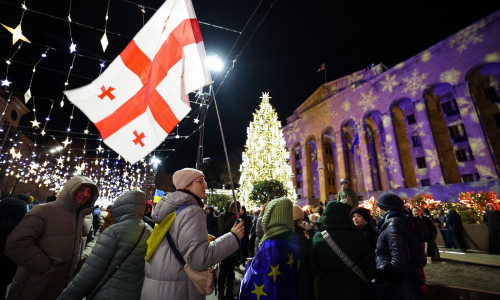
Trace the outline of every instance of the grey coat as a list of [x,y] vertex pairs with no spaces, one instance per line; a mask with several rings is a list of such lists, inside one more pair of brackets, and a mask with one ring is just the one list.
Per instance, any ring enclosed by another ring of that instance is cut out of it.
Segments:
[[[90,228],[89,223],[84,221],[85,216],[91,213],[98,196],[98,188],[88,177],[76,176],[65,184],[56,201],[45,204],[41,204],[32,208],[8,237],[5,252],[6,256],[19,265],[8,295],[8,299],[56,299],[73,277],[78,262],[82,257],[84,247]],[[83,205],[76,203],[74,196],[83,184],[92,188],[92,194],[89,200]]]
[[[208,236],[205,213],[193,196],[181,191],[176,191],[161,198],[152,213],[152,218],[158,224],[170,213],[181,206],[190,203],[194,204],[183,209],[175,219],[169,231],[175,244],[186,262],[192,269],[200,271],[205,270],[218,263],[238,249],[239,245],[238,239],[231,233],[225,234],[208,244]],[[145,267],[145,278],[140,299],[206,299],[196,289],[184,270],[182,265],[178,262],[169,246],[168,241],[164,238]]]
[[122,264],[120,269],[116,271],[96,294],[93,299],[117,299],[121,300],[132,299],[139,299],[144,277],[144,259],[147,248],[146,242],[153,229],[142,221],[146,205],[146,195],[140,191],[128,191],[117,198],[113,205],[114,224],[109,227],[100,235],[92,252],[79,272],[58,299],[81,299],[85,297],[105,278],[110,274],[113,270],[126,256],[131,250],[141,235],[142,229],[145,225],[145,231],[136,247]]

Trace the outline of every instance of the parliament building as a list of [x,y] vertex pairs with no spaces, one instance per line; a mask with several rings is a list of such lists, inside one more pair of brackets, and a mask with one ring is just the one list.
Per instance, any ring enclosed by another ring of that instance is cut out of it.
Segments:
[[455,201],[458,192],[495,190],[500,195],[500,12],[499,10],[416,55],[390,68],[382,64],[374,65],[322,85],[287,118],[287,123],[283,129],[289,153],[299,204],[315,204],[335,199],[339,188],[340,179],[347,177],[352,187],[363,201],[384,191],[392,191],[402,196],[410,197],[422,193],[431,193],[437,201]]

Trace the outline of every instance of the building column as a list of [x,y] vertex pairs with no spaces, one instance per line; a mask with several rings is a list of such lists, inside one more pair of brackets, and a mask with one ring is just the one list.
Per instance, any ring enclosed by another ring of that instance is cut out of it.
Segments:
[[385,136],[383,140],[385,145],[384,154],[386,161],[384,165],[389,171],[389,176],[390,188],[393,189],[404,187],[403,176],[400,159],[399,160],[398,147],[396,141],[395,134],[392,122],[391,111],[381,114]]
[[363,189],[357,192],[366,192],[373,191],[373,186],[371,168],[369,161],[369,154],[366,137],[366,133],[362,125],[357,125],[357,132],[360,143],[359,147],[360,151],[360,155],[361,169],[363,175],[361,179],[357,178],[362,182],[358,186],[358,189],[361,185]]
[[425,158],[427,166],[427,173],[429,177],[431,185],[438,184],[445,184],[440,162],[434,139],[430,125],[425,105],[425,101],[423,98],[418,100],[414,102],[415,108],[415,118],[417,123],[419,127],[419,133],[421,141],[425,154]]
[[327,196],[326,175],[326,170],[324,164],[324,143],[323,139],[320,134],[320,139],[318,140],[316,144],[317,150],[318,170],[319,190],[319,196],[320,202],[325,203],[326,203],[328,199]]
[[383,167],[384,166],[383,143],[383,138],[381,134],[380,130],[378,127],[375,129],[373,129],[373,137],[377,163],[378,171],[380,178],[381,188],[382,190],[386,190],[390,189],[389,177],[388,176],[387,168]]
[[[342,178],[346,178],[347,176],[346,170],[344,153],[342,135],[341,130],[335,132],[335,134],[336,144],[335,142],[336,147],[335,151],[337,151],[337,157],[336,164],[337,164],[336,168],[338,176],[338,181],[335,183],[339,183]],[[337,190],[340,191],[341,187],[339,186]]]
[[310,146],[308,142],[309,141],[305,141],[302,147],[302,153],[304,154],[301,159],[302,166],[302,170],[303,194],[304,199],[308,199],[314,195],[309,195],[315,193],[311,190],[310,186],[310,182],[309,177],[312,177],[311,159],[311,155]]
[[495,163],[492,157],[492,152],[487,139],[481,126],[477,112],[474,106],[467,87],[467,83],[465,82],[460,85],[454,87],[457,103],[468,138],[470,146],[474,156],[476,168],[480,176],[481,180],[496,178],[499,178],[495,167]]

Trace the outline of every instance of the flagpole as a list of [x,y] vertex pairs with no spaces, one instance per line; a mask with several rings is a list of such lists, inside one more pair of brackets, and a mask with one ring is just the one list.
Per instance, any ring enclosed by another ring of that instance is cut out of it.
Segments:
[[208,108],[208,105],[206,105],[207,95],[209,94],[205,93],[201,93],[200,98],[201,105],[200,110],[200,118],[201,124],[199,128],[199,141],[197,153],[196,169],[202,171],[203,159],[203,148],[204,128],[205,122],[206,112]]
[[236,212],[236,220],[240,219],[239,218],[239,212],[236,205],[236,198],[234,188],[233,176],[232,175],[229,161],[227,149],[226,145],[222,126],[219,112],[218,107],[216,101],[215,95],[213,91],[212,85],[210,85],[210,90],[212,94],[213,100],[215,107],[218,121],[222,139],[223,147],[225,155],[227,169],[230,181],[232,193],[233,201]]

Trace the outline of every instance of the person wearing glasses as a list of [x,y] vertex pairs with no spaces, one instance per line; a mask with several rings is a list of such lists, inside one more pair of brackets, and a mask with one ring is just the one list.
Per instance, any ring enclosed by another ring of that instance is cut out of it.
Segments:
[[[236,224],[232,227],[230,232],[220,236],[212,242],[208,242],[208,236],[205,213],[202,200],[205,196],[207,185],[202,171],[190,168],[185,168],[174,173],[173,180],[176,191],[165,195],[159,200],[152,213],[152,217],[155,223],[159,223],[171,213],[177,210],[175,218],[168,232],[185,262],[192,269],[198,271],[206,270],[215,265],[231,254],[238,250],[240,241],[244,234],[244,228],[242,223]],[[145,266],[145,280],[142,288],[141,299],[205,299],[205,296],[200,294],[177,259],[166,238],[163,238]],[[184,207],[181,211],[177,209]]]

